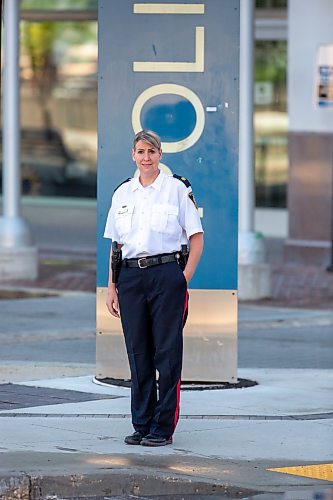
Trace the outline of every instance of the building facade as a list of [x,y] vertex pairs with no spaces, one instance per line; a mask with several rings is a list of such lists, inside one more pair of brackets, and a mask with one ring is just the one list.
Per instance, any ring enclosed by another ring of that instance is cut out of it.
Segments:
[[[331,149],[333,124],[332,106],[320,104],[316,91],[326,92],[318,82],[319,57],[324,58],[321,66],[330,68],[329,51],[325,49],[333,43],[329,23],[333,8],[331,0],[256,0],[255,23],[255,86],[254,101],[256,205],[255,216],[256,229],[268,236],[289,237],[286,247],[287,258],[299,258],[308,241],[312,241],[312,255],[317,252],[317,263],[326,263],[331,250],[332,214],[332,153]],[[96,195],[97,121],[97,63],[98,51],[97,28],[97,0],[22,0],[21,5],[21,43],[20,66],[21,90],[21,155],[23,194],[30,197],[57,197],[66,201],[67,197],[95,199]],[[309,199],[314,209],[312,218],[306,215]],[[319,218],[320,224],[311,223]]]

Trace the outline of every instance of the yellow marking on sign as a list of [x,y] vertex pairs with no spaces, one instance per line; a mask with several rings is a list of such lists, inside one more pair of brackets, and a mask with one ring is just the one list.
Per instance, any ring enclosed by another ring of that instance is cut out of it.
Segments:
[[169,142],[162,142],[162,147],[163,153],[177,153],[186,150],[197,142],[201,136],[203,132],[205,124],[205,112],[202,104],[198,96],[192,91],[189,88],[176,84],[167,83],[154,85],[144,90],[137,98],[132,109],[132,126],[135,134],[144,128],[141,122],[141,112],[144,105],[147,101],[153,97],[165,94],[174,94],[179,95],[190,101],[196,112],[196,123],[194,128],[190,134],[185,138],[179,141]]
[[270,471],[288,474],[306,477],[328,481],[333,481],[333,462],[328,464],[322,464],[302,466],[298,466],[279,468],[271,468],[266,470]]
[[204,26],[196,26],[195,31],[195,62],[176,62],[172,61],[168,62],[162,61],[133,61],[133,71],[136,72],[204,72]]
[[133,12],[137,14],[204,14],[204,4],[159,4],[153,3],[143,4],[135,3],[133,6]]

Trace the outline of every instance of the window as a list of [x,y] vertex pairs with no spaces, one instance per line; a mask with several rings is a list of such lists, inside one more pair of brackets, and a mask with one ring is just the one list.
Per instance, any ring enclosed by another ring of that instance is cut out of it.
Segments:
[[287,0],[256,0],[256,8],[263,9],[283,9],[287,8]]
[[288,128],[287,105],[286,73],[287,69],[287,41],[256,41],[255,56],[255,89],[254,94],[255,112],[254,116],[255,130],[255,167],[256,189],[256,205],[260,207],[286,207],[286,191],[288,179]]
[[21,10],[74,10],[78,9],[91,10],[97,10],[98,0],[21,0]]
[[[21,24],[21,125],[22,129],[21,154],[24,194],[96,197],[97,115],[97,0],[21,0],[22,19]],[[286,82],[287,62],[287,40],[256,40],[255,57],[255,153],[256,205],[263,207],[285,207],[288,169],[287,100]],[[271,17],[273,8],[285,17],[287,0],[256,0],[256,8],[261,11],[260,18]]]
[[23,194],[95,197],[96,193],[97,119],[97,21],[76,22],[32,21],[21,21],[21,54],[20,58],[21,94],[21,158],[23,182]]

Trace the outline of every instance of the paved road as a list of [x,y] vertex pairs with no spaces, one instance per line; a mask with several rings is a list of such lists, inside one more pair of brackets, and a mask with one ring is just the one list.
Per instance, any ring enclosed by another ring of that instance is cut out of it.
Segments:
[[[45,363],[88,364],[95,365],[95,294],[84,293],[69,294],[64,296],[36,299],[4,300],[0,301],[0,340],[1,344],[0,359],[4,363],[20,364],[27,362]],[[326,311],[317,312],[313,311],[267,308],[242,305],[240,309],[239,338],[239,368],[312,368],[328,369],[333,367],[332,354],[332,343],[333,313]]]
[[27,221],[31,230],[36,245],[40,248],[56,249],[61,248],[76,249],[79,251],[96,249],[96,200],[76,200],[40,199],[28,199],[22,206],[22,212],[23,216]]

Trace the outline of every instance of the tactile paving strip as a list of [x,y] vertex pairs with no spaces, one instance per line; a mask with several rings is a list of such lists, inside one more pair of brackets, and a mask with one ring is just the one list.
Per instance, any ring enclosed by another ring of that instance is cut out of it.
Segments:
[[266,470],[276,472],[306,477],[328,481],[333,481],[333,463],[329,463],[327,464],[318,464],[314,465],[298,466],[278,468],[271,468]]

